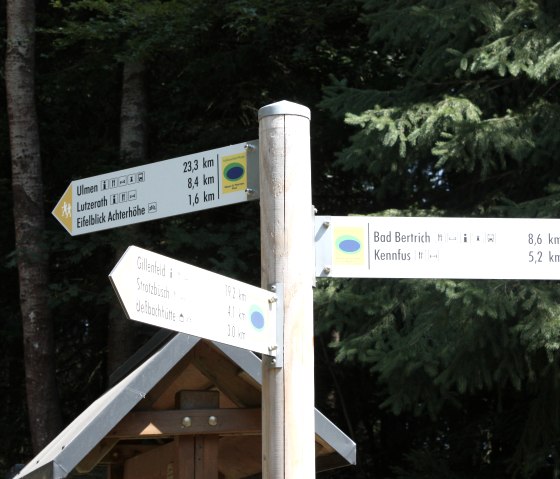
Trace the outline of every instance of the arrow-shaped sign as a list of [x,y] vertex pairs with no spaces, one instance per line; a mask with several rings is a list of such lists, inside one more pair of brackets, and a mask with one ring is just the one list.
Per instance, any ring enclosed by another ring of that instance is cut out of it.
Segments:
[[276,295],[268,291],[131,245],[121,258],[109,276],[113,286],[129,319],[216,341],[272,356],[276,356]]
[[391,217],[363,217],[317,216],[316,221],[316,275],[323,277],[416,278],[487,279],[560,279],[560,219],[496,218]]
[[52,213],[71,235],[78,235],[127,225],[242,202],[258,198],[258,141],[251,141],[217,149],[157,162],[84,179],[73,181],[58,202]]

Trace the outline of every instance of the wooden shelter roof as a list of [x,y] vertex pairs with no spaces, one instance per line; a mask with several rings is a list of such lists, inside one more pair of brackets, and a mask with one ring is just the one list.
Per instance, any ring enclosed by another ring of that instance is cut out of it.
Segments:
[[[73,473],[87,473],[98,465],[121,466],[125,463],[133,464],[135,457],[148,457],[149,452],[171,442],[176,436],[208,434],[218,437],[218,467],[221,479],[235,479],[261,477],[261,360],[252,352],[183,334],[165,335],[160,334],[158,339],[134,357],[124,367],[126,374],[109,390],[86,409],[43,450],[18,473],[17,479],[62,479]],[[318,471],[354,464],[356,460],[356,444],[316,409],[315,413],[316,435],[316,466]],[[205,392],[216,398],[215,407],[191,408],[186,410],[177,405],[179,395],[188,401]],[[209,416],[214,416],[217,424],[209,425]]]

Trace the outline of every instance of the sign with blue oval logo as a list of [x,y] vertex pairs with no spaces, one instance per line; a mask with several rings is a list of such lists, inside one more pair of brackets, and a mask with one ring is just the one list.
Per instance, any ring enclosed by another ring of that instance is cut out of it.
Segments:
[[239,163],[230,163],[224,170],[224,176],[226,180],[231,181],[236,181],[242,178],[245,173],[245,169],[243,165]]
[[250,309],[249,315],[251,324],[256,330],[261,331],[264,329],[265,323],[265,316],[261,308],[257,305],[253,305]]
[[351,254],[357,254],[361,250],[362,246],[361,241],[357,237],[350,235],[344,235],[336,239],[336,246],[342,253]]
[[335,227],[334,231],[333,264],[344,265],[353,265],[355,266],[364,264],[365,259],[364,250],[364,240],[365,236],[364,229],[360,227]]
[[247,187],[247,177],[246,173],[247,167],[247,161],[246,152],[222,157],[222,193],[226,194],[238,191],[244,191]]

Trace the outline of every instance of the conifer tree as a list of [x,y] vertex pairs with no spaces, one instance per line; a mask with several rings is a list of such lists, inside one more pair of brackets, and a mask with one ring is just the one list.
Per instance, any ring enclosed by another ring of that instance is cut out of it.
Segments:
[[[560,121],[560,8],[556,2],[525,0],[365,0],[362,20],[369,28],[369,47],[378,68],[366,87],[338,78],[326,89],[322,106],[354,128],[348,145],[339,155],[338,166],[358,176],[370,205],[355,212],[349,204],[347,213],[414,215],[509,217],[558,217],[559,209],[558,125]],[[557,453],[560,438],[559,409],[560,310],[558,286],[552,281],[349,280],[323,282],[317,296],[321,331],[335,332],[338,360],[368,368],[375,393],[361,412],[376,426],[367,443],[372,447],[390,432],[400,436],[399,453],[387,468],[396,477],[558,477],[560,465]]]

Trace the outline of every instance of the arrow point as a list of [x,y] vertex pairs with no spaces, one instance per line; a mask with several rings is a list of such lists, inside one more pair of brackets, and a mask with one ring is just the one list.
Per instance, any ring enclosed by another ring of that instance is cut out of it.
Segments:
[[72,206],[73,205],[72,198],[72,182],[67,188],[55,207],[52,212],[53,216],[58,220],[71,235],[73,234],[72,229],[72,213],[73,215]]

